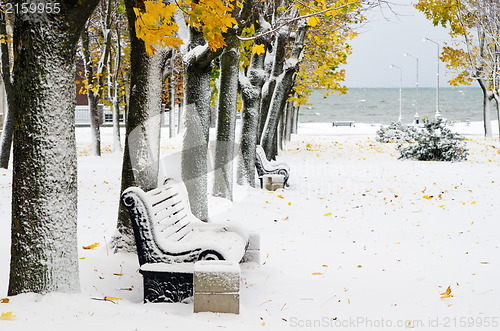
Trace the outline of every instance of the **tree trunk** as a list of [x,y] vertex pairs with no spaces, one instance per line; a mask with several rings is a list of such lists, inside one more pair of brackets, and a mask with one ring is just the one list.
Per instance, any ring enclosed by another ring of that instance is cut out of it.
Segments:
[[61,7],[60,13],[43,16],[41,20],[33,20],[32,14],[16,14],[14,33],[15,59],[13,72],[15,97],[14,108],[14,117],[11,252],[10,274],[8,296],[28,292],[44,293],[53,291],[70,292],[79,292],[78,250],[77,245],[77,164],[74,117],[75,97],[74,79],[76,47],[82,27],[96,5],[98,0],[89,0],[81,3],[67,0],[59,0]]
[[269,159],[273,158],[276,154],[275,146],[276,142],[275,138],[281,115],[282,110],[285,105],[293,84],[293,77],[295,69],[288,68],[282,76],[278,78],[275,91],[271,102],[271,106],[266,121],[263,134],[260,143]]
[[[10,60],[9,43],[5,42],[1,44],[1,57],[2,77],[4,84],[7,102],[6,110],[3,115],[3,129],[0,140],[0,168],[7,169],[9,163],[12,143],[13,131],[14,106],[13,101],[14,98],[12,88],[10,68]],[[0,35],[8,35],[7,23],[11,18],[9,14],[5,13],[0,21]]]
[[[261,139],[261,144],[268,158],[271,158],[277,154],[274,151],[275,136],[278,126],[281,112],[282,112],[293,86],[295,73],[298,69],[299,61],[304,45],[305,37],[307,30],[307,25],[302,25],[297,30],[293,49],[291,53],[290,59],[285,65],[285,67],[280,75],[277,79],[276,87],[272,97],[270,109],[266,121]],[[280,73],[281,71],[276,72]]]
[[[110,75],[112,79],[112,88],[113,92],[112,97],[113,128],[113,152],[121,152],[122,148],[121,147],[120,120],[119,89],[119,83],[118,79],[121,68],[121,46],[120,29],[118,24],[116,27],[117,44],[117,48],[115,56],[115,62],[113,74],[112,76]],[[111,68],[111,65],[108,65],[108,68]]]
[[487,138],[492,138],[491,117],[491,101],[494,97],[492,92],[488,90],[488,89],[485,83],[480,79],[478,79],[479,84],[483,92],[483,120],[485,136]]
[[202,220],[208,220],[208,203],[207,196],[208,192],[207,173],[208,169],[207,158],[207,153],[209,136],[210,116],[210,83],[211,65],[205,66],[201,66],[197,63],[186,63],[185,68],[185,100],[184,115],[185,119],[184,123],[185,131],[183,139],[182,162],[182,177],[188,191],[191,209],[194,215]]
[[[181,161],[182,167],[182,177],[187,189],[192,213],[201,220],[208,221],[208,188],[207,177],[208,165],[207,161],[210,121],[211,89],[210,85],[212,66],[212,60],[221,52],[212,52],[206,44],[202,33],[191,27],[190,32],[190,51],[186,56],[184,67],[184,91],[185,95],[184,106],[184,128],[183,145]],[[203,47],[203,51],[199,52],[199,47]]]
[[264,67],[264,61],[265,55],[253,54],[248,71],[248,78],[244,74],[240,72],[240,92],[242,99],[242,125],[240,149],[240,153],[238,157],[238,163],[237,180],[238,184],[242,185],[246,182],[253,187],[255,186],[255,167],[256,149],[258,130],[259,110],[261,99],[261,93],[265,78]]
[[[131,45],[130,71],[131,75],[130,86],[129,109],[126,124],[126,135],[122,171],[121,192],[131,186],[136,186],[148,191],[157,187],[159,167],[159,152],[161,128],[161,114],[163,69],[167,58],[171,55],[165,51],[160,51],[152,57],[147,54],[144,42],[137,38],[135,31],[135,15],[133,8],[136,4],[135,0],[125,0],[129,26]],[[131,251],[135,249],[135,242],[129,216],[125,208],[120,203],[117,226],[117,232],[113,240],[114,251],[121,250]]]
[[233,168],[236,120],[238,93],[239,59],[239,42],[235,35],[229,35],[226,39],[227,44],[220,58],[221,65],[219,102],[218,103],[217,132],[217,136],[214,167],[215,167],[214,180],[213,195],[233,200]]
[[172,68],[169,79],[168,92],[169,90],[169,97],[168,101],[170,109],[169,114],[169,137],[172,138],[176,136],[175,115],[175,77],[174,70],[173,70],[175,63],[174,65],[175,58],[173,55],[171,59],[171,64]]
[[293,107],[294,111],[293,112],[292,125],[292,129],[291,133],[293,134],[297,134],[298,132],[298,128],[299,110],[300,109],[295,102],[294,104],[293,102]]
[[12,103],[13,96],[9,96],[7,92],[7,102],[6,113],[4,113],[4,118],[3,129],[0,140],[0,168],[7,169],[9,164],[12,142],[13,133],[14,115],[13,111],[15,109]]
[[91,154],[95,156],[101,156],[101,142],[100,127],[98,109],[98,99],[90,89],[87,89],[88,102],[89,106],[90,118],[90,124],[92,145]]

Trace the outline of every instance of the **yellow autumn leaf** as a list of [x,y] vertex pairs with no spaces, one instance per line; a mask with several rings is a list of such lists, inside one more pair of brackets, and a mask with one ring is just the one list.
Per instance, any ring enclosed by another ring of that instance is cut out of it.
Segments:
[[264,53],[265,52],[265,48],[264,44],[257,44],[255,45],[254,46],[252,52],[254,54],[260,55]]
[[423,198],[428,199],[432,199],[433,197],[434,196],[424,195]]
[[314,27],[318,25],[320,21],[319,20],[316,16],[311,16],[309,19],[307,24],[312,27]]
[[323,275],[323,273],[319,272],[316,272],[312,273],[312,275]]
[[12,315],[12,312],[8,312],[4,313],[2,311],[2,314],[0,316],[0,320],[13,320],[17,317],[14,315]]
[[122,298],[113,297],[109,297],[107,296],[103,298],[105,299],[103,300],[108,301],[115,301],[122,300]]
[[99,243],[94,243],[94,244],[87,246],[83,246],[83,249],[90,250],[95,248],[99,246]]
[[0,303],[9,303],[10,300],[8,298],[4,298],[0,300]]
[[451,286],[448,286],[447,290],[445,292],[441,293],[441,298],[446,298],[453,297],[453,295],[451,295],[452,289],[451,291]]
[[325,212],[324,216],[330,216],[333,214],[330,212],[326,213]]
[[284,199],[285,198],[281,195],[277,195],[278,198]]
[[121,276],[119,277],[123,276],[123,273],[113,273],[113,275],[117,276]]

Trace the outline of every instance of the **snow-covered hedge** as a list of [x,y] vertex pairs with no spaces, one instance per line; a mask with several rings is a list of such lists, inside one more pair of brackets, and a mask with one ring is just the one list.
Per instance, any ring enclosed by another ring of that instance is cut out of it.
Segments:
[[412,141],[416,131],[414,127],[405,125],[399,122],[392,122],[389,126],[383,127],[383,126],[376,132],[377,134],[376,141],[383,143],[395,143],[399,145],[408,142]]
[[425,121],[423,127],[418,129],[410,142],[403,143],[397,147],[401,153],[400,158],[412,159],[426,161],[459,161],[466,160],[469,153],[462,136],[453,132],[447,128],[442,120],[437,120],[433,121]]

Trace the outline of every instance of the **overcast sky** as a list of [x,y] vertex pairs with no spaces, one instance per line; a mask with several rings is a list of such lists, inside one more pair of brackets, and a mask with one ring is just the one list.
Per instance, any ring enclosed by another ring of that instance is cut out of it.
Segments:
[[[396,16],[386,8],[382,14],[380,9],[375,10],[367,15],[369,21],[360,29],[358,37],[352,40],[353,53],[348,60],[346,79],[346,87],[400,87],[399,69],[391,69],[389,65],[394,64],[402,69],[403,79],[403,87],[415,87],[416,79],[416,58],[402,55],[406,52],[418,58],[419,62],[419,87],[436,87],[437,59],[437,46],[430,42],[422,42],[423,37],[427,37],[434,40],[442,45],[444,41],[451,41],[446,29],[433,26],[431,22],[426,19],[422,13],[414,9],[412,5],[417,0],[391,0],[391,2],[399,4],[391,7],[400,15]],[[447,82],[452,76],[446,73],[445,65],[440,62],[440,87],[449,86]]]

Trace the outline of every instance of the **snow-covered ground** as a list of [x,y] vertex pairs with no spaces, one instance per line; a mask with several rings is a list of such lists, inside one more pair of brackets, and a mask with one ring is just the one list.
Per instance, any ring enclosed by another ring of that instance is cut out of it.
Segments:
[[[469,161],[457,163],[425,162],[399,160],[393,146],[376,143],[374,133],[378,127],[359,124],[354,128],[333,128],[328,124],[303,125],[278,158],[291,167],[290,188],[274,192],[237,186],[234,204],[222,199],[210,198],[212,219],[232,219],[261,234],[261,266],[242,269],[240,315],[204,313],[192,314],[193,304],[142,304],[142,277],[138,272],[137,258],[132,254],[113,254],[108,247],[116,223],[122,155],[110,153],[111,129],[103,128],[104,153],[101,158],[89,156],[88,128],[78,128],[79,178],[79,231],[81,294],[19,295],[0,305],[0,330],[193,330],[197,329],[220,330],[292,329],[297,327],[371,330],[380,328],[434,330],[459,328],[495,330],[500,329],[500,225],[497,214],[500,203],[500,145],[498,140],[481,138],[481,123],[468,125],[457,123],[457,131],[468,134]],[[11,170],[0,170],[0,301],[6,297],[9,270]],[[179,148],[179,140],[163,140],[162,153],[171,153]],[[105,296],[122,298],[114,302],[101,301]],[[82,248],[96,243],[98,247],[89,251]],[[449,287],[452,293],[443,295]]]

